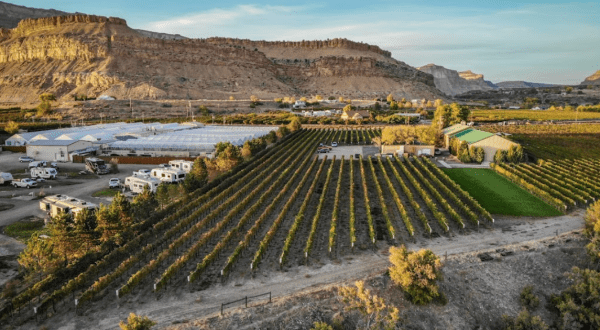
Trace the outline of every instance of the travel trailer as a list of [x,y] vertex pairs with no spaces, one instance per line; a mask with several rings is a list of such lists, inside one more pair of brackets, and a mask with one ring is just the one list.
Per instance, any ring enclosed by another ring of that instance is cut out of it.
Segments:
[[57,174],[57,170],[53,168],[39,167],[35,167],[30,169],[30,176],[33,178],[54,179],[56,179]]
[[51,217],[55,217],[62,212],[69,213],[75,216],[84,209],[88,209],[94,212],[98,207],[96,204],[90,203],[80,199],[71,197],[64,195],[53,195],[43,198],[40,202],[40,209],[45,212],[49,213]]
[[171,183],[175,183],[182,182],[185,178],[186,174],[184,171],[171,168],[154,168],[151,172],[151,177],[159,179],[162,182]]
[[0,185],[9,185],[13,181],[13,177],[11,173],[1,172],[0,173]]
[[91,158],[87,158],[85,159],[86,165],[86,170],[98,174],[108,174],[110,171],[106,164],[105,164],[104,160],[97,158],[93,157]]
[[184,171],[186,173],[190,173],[193,167],[194,162],[185,160],[173,160],[169,161],[169,165],[171,165],[171,168]]
[[130,189],[133,192],[138,194],[143,192],[145,186],[148,186],[151,192],[155,193],[158,187],[161,182],[159,179],[153,177],[145,176],[130,176],[125,179],[124,185]]

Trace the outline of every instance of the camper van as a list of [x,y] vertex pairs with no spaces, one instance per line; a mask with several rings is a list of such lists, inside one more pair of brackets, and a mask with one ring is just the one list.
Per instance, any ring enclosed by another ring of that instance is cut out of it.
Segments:
[[56,179],[57,174],[57,170],[53,168],[39,167],[35,167],[30,169],[30,176],[33,178],[54,179]]
[[155,178],[146,176],[130,176],[125,179],[125,183],[124,185],[128,187],[131,191],[138,194],[143,192],[145,186],[148,186],[151,192],[155,193],[161,181]]
[[0,185],[10,185],[13,180],[13,177],[11,173],[1,172],[0,173]]
[[185,178],[186,174],[184,171],[171,168],[154,168],[151,172],[151,177],[159,179],[161,182],[170,183],[175,183],[182,182]]
[[193,167],[194,162],[185,160],[172,160],[168,162],[172,169],[181,170],[185,172],[186,173],[190,173]]
[[45,212],[48,212],[51,217],[56,217],[60,212],[70,213],[75,216],[84,209],[88,209],[94,212],[98,207],[96,204],[90,203],[80,199],[71,197],[64,195],[53,195],[43,198],[40,202],[40,209]]
[[92,172],[96,174],[108,174],[110,171],[106,164],[105,164],[104,160],[98,158],[92,157],[91,158],[87,158],[85,159],[86,165],[86,170]]

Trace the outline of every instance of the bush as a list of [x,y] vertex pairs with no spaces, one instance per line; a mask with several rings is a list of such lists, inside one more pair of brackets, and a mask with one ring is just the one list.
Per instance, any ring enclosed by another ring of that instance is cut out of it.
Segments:
[[512,145],[508,150],[506,154],[506,158],[507,162],[514,163],[514,164],[522,162],[524,158],[524,154],[523,149],[521,145]]
[[527,286],[523,288],[521,292],[520,297],[521,306],[530,310],[534,310],[539,306],[540,302],[539,298],[533,293],[533,286]]
[[14,121],[10,121],[5,125],[4,129],[7,133],[12,134],[13,134],[17,133],[19,129],[19,125],[15,122]]
[[507,160],[507,151],[505,150],[497,150],[495,155],[494,157],[494,161],[496,164],[505,163]]
[[390,248],[390,255],[389,259],[392,265],[389,269],[390,276],[395,283],[401,286],[403,290],[407,293],[413,303],[420,305],[424,305],[429,303],[440,296],[436,282],[441,278],[441,263],[438,257],[430,250],[421,250],[417,252],[408,251],[405,246],[399,248],[393,247]]
[[325,322],[314,322],[314,324],[313,328],[310,329],[312,330],[334,330],[333,327]]
[[371,295],[370,291],[364,288],[364,282],[358,280],[355,287],[348,286],[339,288],[339,293],[345,306],[345,310],[349,311],[356,310],[360,312],[365,318],[365,323],[369,325],[365,329],[394,329],[399,319],[398,315],[399,311],[396,307],[386,305],[385,301],[381,298],[375,295]]
[[122,321],[120,321],[119,325],[122,330],[148,330],[157,323],[144,316],[139,316],[133,313],[130,313],[126,323]]
[[598,307],[600,303],[600,273],[594,270],[586,269],[581,269],[574,267],[572,271],[568,276],[574,283],[559,295],[553,298],[552,302],[559,311],[560,315],[559,325],[561,329],[600,329],[600,311]]
[[523,309],[516,318],[512,318],[505,315],[503,315],[503,330],[548,330],[549,328],[541,319],[539,316],[534,316],[529,313],[526,309]]
[[468,150],[466,149],[460,149],[460,150],[457,157],[462,163],[471,163],[472,161]]
[[485,157],[485,152],[483,148],[481,147],[471,146],[469,149],[469,155],[471,159],[471,161],[477,163],[481,164],[484,161]]

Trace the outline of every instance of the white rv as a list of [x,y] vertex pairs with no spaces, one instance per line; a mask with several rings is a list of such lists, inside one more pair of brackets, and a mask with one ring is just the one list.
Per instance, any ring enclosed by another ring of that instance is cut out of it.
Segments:
[[61,212],[70,213],[75,216],[84,209],[95,210],[99,207],[95,204],[87,202],[83,200],[71,197],[64,195],[54,195],[43,198],[40,202],[40,209],[45,212],[49,212],[50,216],[54,217]]
[[147,176],[130,176],[125,179],[125,183],[124,185],[128,187],[132,192],[137,193],[142,193],[145,186],[148,186],[151,192],[155,193],[161,181],[155,178]]
[[40,167],[34,167],[30,169],[30,176],[33,178],[56,179],[57,173],[56,169],[52,168]]
[[190,173],[193,167],[194,162],[185,160],[173,160],[169,161],[169,165],[171,165],[171,168],[184,171],[186,173]]
[[154,168],[151,172],[151,177],[159,179],[161,182],[170,183],[175,183],[182,182],[185,178],[186,174],[184,171],[171,168]]
[[13,180],[13,177],[11,173],[4,172],[0,172],[0,185],[10,185]]

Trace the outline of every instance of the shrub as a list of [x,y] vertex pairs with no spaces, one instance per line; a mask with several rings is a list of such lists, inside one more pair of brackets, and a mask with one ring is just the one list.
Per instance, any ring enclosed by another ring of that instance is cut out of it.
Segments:
[[333,327],[325,322],[314,322],[314,324],[313,328],[310,329],[312,330],[334,330]]
[[235,97],[233,96],[229,96],[229,100],[231,101],[235,100]]
[[585,246],[589,255],[594,262],[600,260],[600,201],[596,201],[595,203],[590,206],[587,210],[585,218],[585,225],[584,234],[590,239],[590,243]]
[[560,311],[560,318],[559,323],[561,329],[596,329],[600,328],[600,313],[598,306],[600,303],[600,273],[594,270],[586,269],[581,269],[574,267],[571,273],[568,274],[569,278],[575,282],[559,295],[551,299],[554,306]]
[[520,297],[521,306],[528,309],[533,310],[537,308],[539,306],[540,302],[539,298],[533,293],[533,286],[527,286],[523,288],[521,292]]
[[494,158],[494,162],[498,164],[501,163],[503,163],[507,161],[507,151],[505,150],[497,150],[495,155]]
[[438,257],[430,250],[421,250],[417,252],[408,251],[405,246],[399,248],[393,247],[390,248],[390,255],[389,259],[393,266],[389,267],[390,276],[395,283],[401,286],[403,290],[407,293],[413,303],[420,305],[428,304],[436,298],[440,296],[436,282],[441,278],[441,263]]
[[327,100],[335,100],[335,97],[331,96],[327,98],[329,99]]
[[372,296],[369,290],[364,288],[364,282],[358,281],[354,283],[356,287],[349,286],[340,288],[339,293],[341,297],[347,311],[356,310],[360,312],[365,318],[367,325],[366,329],[394,329],[399,319],[397,307],[388,306],[383,299],[376,296]]
[[512,145],[508,150],[506,154],[506,158],[507,162],[514,163],[518,163],[522,162],[524,158],[524,154],[523,149],[521,145]]
[[523,309],[516,318],[512,318],[505,315],[503,315],[503,330],[548,330],[549,328],[541,319],[539,316],[534,316],[529,313],[526,309]]
[[119,325],[122,330],[148,330],[157,323],[144,316],[139,316],[133,313],[130,313],[126,323],[122,321],[120,321]]
[[471,146],[469,149],[469,155],[471,159],[471,161],[477,163],[481,164],[485,158],[485,152],[482,147]]

